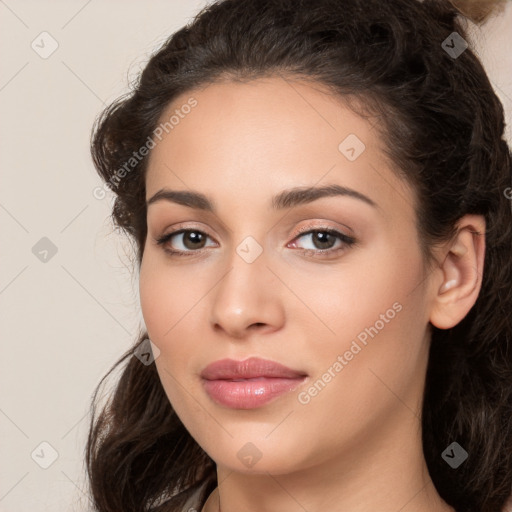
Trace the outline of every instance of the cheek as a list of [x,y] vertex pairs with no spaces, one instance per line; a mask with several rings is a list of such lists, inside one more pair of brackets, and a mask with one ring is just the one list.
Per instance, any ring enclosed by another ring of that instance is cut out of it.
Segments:
[[[364,330],[378,322],[383,313],[386,317],[394,317],[395,309],[413,309],[417,312],[423,305],[419,284],[423,281],[421,253],[413,246],[396,245],[383,241],[372,246],[372,250],[360,250],[350,261],[336,269],[326,269],[324,275],[317,274],[306,278],[301,286],[303,295],[312,306],[331,329],[337,339],[351,339]],[[387,329],[389,324],[397,322],[385,323]]]
[[186,316],[189,320],[197,313],[193,307],[205,293],[201,287],[201,281],[198,276],[189,271],[183,266],[172,267],[166,264],[165,259],[160,255],[148,253],[144,255],[140,270],[139,285],[139,291],[142,314],[151,339],[156,342],[160,341],[166,344],[172,340],[172,336],[181,326],[181,322]]
[[[325,280],[322,317],[335,334],[314,345],[314,374],[310,385],[298,398],[304,408],[305,422],[311,430],[321,429],[325,432],[327,452],[334,443],[345,442],[372,423],[377,423],[391,410],[404,407],[398,396],[413,410],[417,409],[414,394],[421,385],[424,365],[427,355],[423,341],[425,326],[422,321],[423,298],[417,285],[421,276],[421,258],[409,250],[406,263],[400,251],[387,250],[373,256],[373,261],[360,261],[361,269],[352,268],[329,283]],[[339,416],[340,422],[333,421],[333,416]],[[417,286],[416,293],[410,293]]]
[[169,295],[164,293],[165,288],[164,283],[165,276],[158,271],[158,266],[154,264],[150,255],[145,251],[140,269],[139,284],[139,294],[142,314],[151,340],[155,341],[163,335],[163,313],[170,304],[167,304],[169,300]]
[[421,254],[416,246],[398,243],[376,254],[372,264],[369,260],[365,265],[366,271],[351,283],[359,298],[353,297],[351,303],[347,300],[341,307],[345,309],[339,317],[349,319],[350,329],[348,333],[349,338],[343,338],[349,345],[355,340],[362,350],[352,358],[360,363],[359,370],[353,379],[366,379],[365,386],[376,386],[373,392],[381,391],[384,395],[388,392],[376,376],[381,377],[386,384],[397,393],[407,393],[407,385],[421,375],[421,370],[426,356],[424,339],[427,325],[426,306],[424,289],[421,285],[423,278],[423,264]]
[[190,308],[196,301],[190,296],[194,294],[190,287],[185,286],[183,276],[180,272],[165,265],[161,257],[148,249],[144,254],[139,273],[139,290],[141,310],[150,340],[160,349],[160,354],[155,363],[159,377],[167,397],[177,412],[183,409],[183,398],[180,385],[189,369],[191,355],[187,352],[190,346],[183,338],[183,330],[187,325],[186,320],[195,312]]
[[334,273],[332,280],[322,279],[323,287],[310,276],[304,285],[303,292],[309,291],[310,304],[330,329],[331,334],[326,335],[315,346],[315,356],[319,364],[315,364],[315,380],[320,379],[318,389],[322,389],[325,382],[334,382],[316,403],[318,407],[341,400],[356,417],[360,411],[371,407],[377,397],[384,402],[389,398],[389,391],[376,376],[382,378],[391,388],[406,394],[411,381],[421,374],[420,369],[426,356],[424,338],[427,321],[425,317],[425,301],[420,284],[423,276],[421,255],[415,246],[385,243],[373,245],[373,251],[362,251],[341,271]]

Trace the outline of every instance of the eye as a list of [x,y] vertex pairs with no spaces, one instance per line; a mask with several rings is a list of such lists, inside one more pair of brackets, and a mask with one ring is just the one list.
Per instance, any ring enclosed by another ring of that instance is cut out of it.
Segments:
[[356,240],[352,237],[331,228],[316,228],[303,232],[300,236],[296,237],[292,243],[293,247],[297,247],[295,240],[306,239],[309,243],[310,247],[298,247],[304,249],[304,254],[329,254],[336,253],[349,247],[355,244]]
[[[315,228],[317,229],[302,230],[302,233],[293,240],[288,246],[289,247],[304,249],[304,255],[332,255],[341,251],[345,250],[356,243],[356,239],[331,228]],[[209,236],[202,231],[190,228],[188,229],[179,229],[156,238],[155,242],[159,245],[163,246],[164,250],[171,255],[182,256],[190,256],[201,252],[206,247],[205,243]],[[298,245],[296,241],[300,239],[307,239],[312,247],[302,247]],[[175,238],[177,247],[171,243]],[[215,243],[210,246],[216,246]]]
[[[175,255],[187,255],[187,253],[191,253],[198,252],[205,247],[205,240],[210,237],[204,232],[194,229],[182,229],[163,235],[155,240],[158,245],[164,246],[164,250],[169,253]],[[177,242],[178,248],[169,248],[165,246],[175,238],[179,241]]]

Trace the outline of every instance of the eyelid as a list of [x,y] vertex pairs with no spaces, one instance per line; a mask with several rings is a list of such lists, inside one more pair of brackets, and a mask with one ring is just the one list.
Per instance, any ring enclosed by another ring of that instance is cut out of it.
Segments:
[[298,246],[295,250],[303,251],[303,255],[316,255],[316,257],[320,257],[333,258],[341,252],[345,251],[349,248],[358,245],[358,240],[354,237],[345,233],[338,229],[326,225],[318,226],[307,226],[299,229],[299,231],[287,245],[295,242],[306,235],[317,233],[329,233],[341,242],[341,247],[334,247],[326,249],[304,249]]
[[[162,234],[153,238],[157,245],[161,245],[165,246],[172,237],[191,231],[200,233],[213,240],[218,244],[218,242],[204,229],[194,226],[187,225],[186,223],[181,223],[174,226],[171,231]],[[197,250],[184,251],[178,250],[167,250],[167,252],[182,253],[198,253],[203,252],[204,248]]]
[[196,231],[202,233],[206,235],[210,238],[215,239],[215,237],[209,234],[209,228],[208,230],[199,225],[191,225],[184,222],[183,222],[173,225],[170,231],[166,232],[156,238],[163,238],[169,235],[176,235],[185,231]]
[[[287,243],[287,247],[291,243],[305,235],[317,232],[326,232],[332,234],[342,243],[342,247],[325,249],[304,249],[298,248],[293,250],[301,250],[308,254],[313,253],[322,256],[332,256],[345,249],[358,243],[357,239],[352,236],[345,233],[337,228],[323,224],[319,225],[315,224],[301,227],[295,233],[291,241]],[[217,244],[219,243],[205,230],[193,225],[191,226],[185,223],[181,223],[173,227],[172,231],[164,234],[154,239],[157,244],[164,246],[163,249],[171,255],[181,256],[201,254],[208,248],[204,247],[196,250],[187,250],[187,251],[172,249],[166,249],[165,244],[173,237],[191,231],[198,232],[213,240]],[[351,228],[345,226],[349,231],[354,232]]]
[[[343,232],[339,228],[335,227],[329,226],[325,224],[303,226],[296,231],[295,237],[302,234],[309,233],[312,231],[334,231],[338,232],[348,238],[353,238],[353,236]],[[349,226],[343,225],[346,229],[353,233],[353,231]]]

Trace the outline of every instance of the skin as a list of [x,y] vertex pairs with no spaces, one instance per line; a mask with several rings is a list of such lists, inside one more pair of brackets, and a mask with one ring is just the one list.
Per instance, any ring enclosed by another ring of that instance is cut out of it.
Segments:
[[[209,512],[271,511],[418,512],[454,510],[439,497],[427,471],[421,444],[421,408],[430,337],[429,322],[444,329],[457,324],[468,312],[480,291],[485,241],[471,231],[486,232],[482,217],[466,216],[459,223],[459,236],[434,250],[440,264],[426,269],[415,223],[413,191],[393,172],[393,164],[386,159],[378,131],[317,84],[275,76],[243,83],[222,81],[183,95],[170,104],[162,120],[193,96],[199,104],[152,149],[146,177],[146,199],[164,188],[199,191],[209,196],[218,210],[214,214],[163,200],[148,206],[148,231],[140,273],[141,308],[150,339],[161,351],[155,363],[166,394],[185,427],[216,463],[219,485],[202,510]],[[204,391],[199,374],[207,364],[225,357],[242,360],[252,356],[269,359],[309,374],[305,384],[264,406],[250,410],[227,408],[214,403]],[[376,208],[354,197],[332,196],[280,211],[270,209],[271,197],[286,188],[335,184],[353,189],[375,201]],[[353,340],[397,303],[402,307],[366,345],[306,404],[299,402],[299,393],[305,392],[349,349]],[[297,233],[299,228],[329,228],[354,237],[357,244],[348,247],[335,237],[331,256],[312,255],[302,249],[324,249],[312,235]],[[186,257],[170,256],[154,239],[183,227],[208,235],[202,247],[177,234],[166,247],[195,253]],[[349,161],[337,147],[350,134],[355,134],[367,147],[355,161]],[[263,252],[250,264],[235,250],[248,235],[257,241]],[[236,455],[250,441],[262,457],[249,468]]]

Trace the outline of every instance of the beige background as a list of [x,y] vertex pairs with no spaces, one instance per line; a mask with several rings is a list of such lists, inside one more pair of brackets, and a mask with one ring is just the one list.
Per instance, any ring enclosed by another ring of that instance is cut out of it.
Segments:
[[[88,148],[91,126],[100,109],[124,92],[151,52],[204,5],[206,0],[120,1],[42,1],[0,0],[0,41],[3,49],[0,70],[0,149],[1,161],[0,218],[1,233],[0,298],[2,338],[0,365],[0,512],[89,511],[90,505],[86,496],[83,460],[90,397],[101,376],[132,342],[143,321],[138,308],[137,272],[131,274],[129,245],[112,232],[110,221],[111,196],[98,201],[92,191],[101,184],[92,165]],[[482,31],[473,29],[473,37],[511,120],[512,111],[512,5],[509,1],[505,15],[488,23]],[[45,253],[47,241],[39,241],[46,236],[58,251]],[[58,457],[52,462],[52,447]],[[512,142],[512,128],[506,132]],[[48,56],[55,43],[59,47]],[[46,470],[40,466],[51,463]]]

